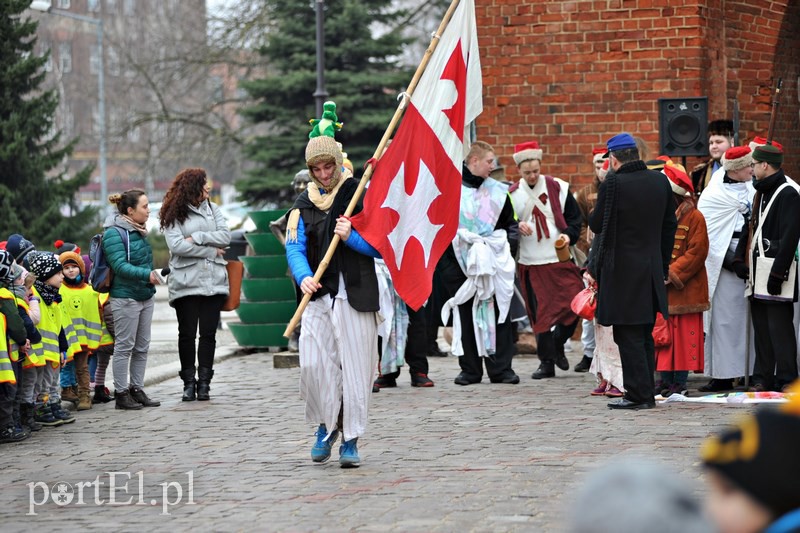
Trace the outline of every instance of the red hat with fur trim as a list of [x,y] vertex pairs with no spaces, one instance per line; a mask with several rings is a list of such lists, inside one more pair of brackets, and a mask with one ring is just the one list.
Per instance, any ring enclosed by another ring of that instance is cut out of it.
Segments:
[[739,170],[750,166],[752,162],[751,148],[747,146],[740,146],[728,149],[722,157],[722,164],[726,172]]
[[543,151],[535,140],[528,142],[517,144],[513,155],[515,162],[519,167],[523,162],[531,160],[542,160]]
[[669,179],[671,187],[674,193],[680,196],[688,196],[695,191],[694,190],[692,182],[688,175],[676,166],[668,163],[663,167],[663,172]]
[[[767,143],[767,139],[763,137],[757,136],[749,143],[750,151],[754,151],[756,147],[766,145]],[[774,140],[770,143],[776,147],[783,151],[783,147],[782,144]]]
[[599,148],[594,148],[592,151],[592,156],[593,162],[596,162],[603,159],[603,157],[607,151],[607,147],[603,147]]

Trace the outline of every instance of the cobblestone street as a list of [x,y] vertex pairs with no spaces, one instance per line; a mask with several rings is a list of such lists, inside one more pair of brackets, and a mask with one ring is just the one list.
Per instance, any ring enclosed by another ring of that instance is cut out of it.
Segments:
[[[637,454],[663,462],[690,482],[689,489],[703,495],[697,448],[704,438],[744,407],[690,404],[662,406],[650,411],[624,412],[608,410],[606,398],[589,397],[593,376],[560,371],[555,379],[532,381],[529,376],[539,363],[534,357],[517,357],[514,367],[523,379],[519,385],[482,384],[464,387],[453,384],[458,366],[456,358],[432,358],[430,375],[437,385],[430,389],[412,388],[405,374],[396,388],[374,393],[368,434],[358,442],[363,464],[359,469],[341,470],[335,456],[326,464],[311,463],[309,454],[315,428],[303,423],[303,405],[298,396],[299,369],[274,369],[271,353],[227,357],[217,365],[211,402],[180,402],[181,382],[175,377],[146,388],[151,397],[162,401],[162,407],[137,411],[117,411],[112,403],[76,414],[77,423],[40,431],[25,443],[4,446],[6,505],[1,513],[4,531],[103,529],[127,530],[296,531],[564,531],[573,498],[586,473],[619,454]],[[58,482],[69,483],[73,500],[57,506]],[[233,352],[229,332],[220,335],[221,352]],[[110,502],[111,471],[115,474],[114,506]],[[567,353],[573,365],[579,356]],[[79,484],[84,485],[81,505]]]

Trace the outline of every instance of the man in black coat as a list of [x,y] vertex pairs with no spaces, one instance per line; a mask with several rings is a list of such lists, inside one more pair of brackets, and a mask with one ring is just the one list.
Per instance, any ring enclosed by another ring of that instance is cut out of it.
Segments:
[[[778,147],[768,144],[756,147],[753,153],[753,172],[756,178],[752,220],[748,236],[739,241],[733,263],[734,270],[740,278],[749,280],[749,287],[753,287],[753,281],[758,270],[769,268],[766,294],[750,294],[750,305],[754,334],[756,356],[752,391],[781,390],[798,377],[796,354],[797,343],[793,320],[793,301],[797,301],[796,270],[797,266],[795,255],[800,237],[800,196],[787,179],[782,169],[783,153]],[[757,240],[761,241],[764,259],[773,259],[771,268],[762,261]],[[758,239],[753,239],[754,232],[759,232]],[[780,296],[784,288],[787,296]]]
[[666,319],[668,308],[665,285],[677,223],[671,188],[665,175],[648,169],[640,157],[633,138],[629,133],[620,133],[607,141],[608,155],[614,173],[601,184],[595,209],[589,221],[590,228],[596,234],[597,254],[590,266],[590,274],[598,281],[597,320],[600,324],[613,327],[614,339],[620,351],[625,391],[624,398],[608,404],[610,408],[621,409],[654,408],[654,382],[655,360],[652,333],[656,312],[661,312]]

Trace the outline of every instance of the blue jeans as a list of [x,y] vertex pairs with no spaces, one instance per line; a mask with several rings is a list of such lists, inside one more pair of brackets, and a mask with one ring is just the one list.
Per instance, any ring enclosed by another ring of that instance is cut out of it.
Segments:
[[72,386],[77,385],[77,381],[74,361],[70,361],[63,366],[60,375],[60,388],[66,388]]

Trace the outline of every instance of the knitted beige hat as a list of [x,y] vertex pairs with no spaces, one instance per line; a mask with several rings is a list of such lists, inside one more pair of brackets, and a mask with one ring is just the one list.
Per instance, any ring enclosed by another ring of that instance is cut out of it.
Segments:
[[[322,135],[310,139],[307,145],[305,153],[306,161],[310,171],[311,167],[323,161],[333,159],[336,163],[335,174],[328,187],[324,187],[328,190],[332,190],[341,179],[343,158],[342,153],[334,138]],[[320,186],[322,185],[314,179],[313,172],[309,173],[311,178]]]

